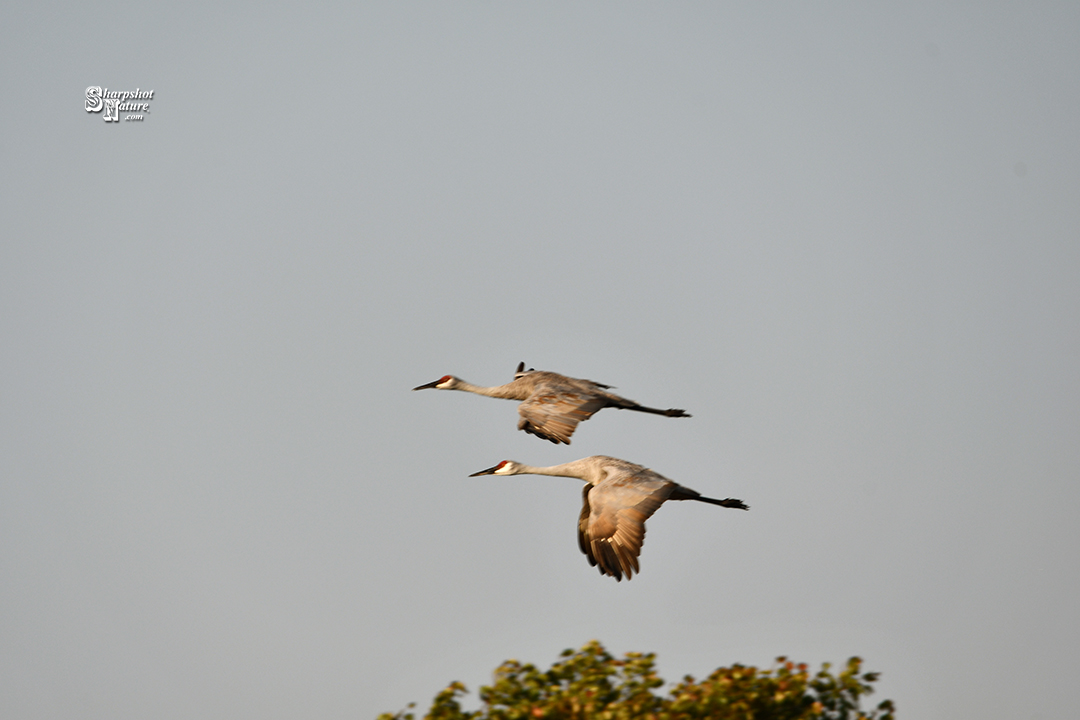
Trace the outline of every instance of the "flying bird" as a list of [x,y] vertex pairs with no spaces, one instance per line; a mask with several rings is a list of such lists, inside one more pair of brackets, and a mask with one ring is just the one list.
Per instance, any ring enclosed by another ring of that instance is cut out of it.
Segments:
[[504,385],[493,387],[476,386],[449,374],[436,381],[412,388],[416,390],[428,389],[459,390],[491,397],[522,401],[518,409],[521,418],[518,424],[518,429],[555,443],[571,444],[570,438],[578,424],[605,407],[633,410],[672,417],[691,417],[682,409],[663,410],[644,406],[608,391],[612,386],[545,371],[526,370],[523,362],[518,365],[514,380]]
[[638,559],[645,534],[645,522],[666,500],[695,500],[725,507],[746,510],[750,508],[740,500],[729,498],[721,500],[705,497],[693,490],[678,484],[643,466],[608,456],[592,456],[564,464],[547,467],[532,467],[508,460],[469,476],[530,474],[578,478],[586,482],[583,492],[583,505],[578,524],[578,541],[591,566],[598,566],[600,574],[612,576],[619,582],[624,575],[628,579],[640,572]]

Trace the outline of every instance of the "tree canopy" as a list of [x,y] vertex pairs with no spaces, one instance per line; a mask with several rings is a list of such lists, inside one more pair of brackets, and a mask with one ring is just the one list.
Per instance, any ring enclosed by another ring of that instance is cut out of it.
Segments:
[[[861,698],[871,694],[879,673],[861,671],[862,660],[851,657],[844,668],[835,673],[827,662],[813,675],[805,663],[794,663],[781,655],[769,670],[737,664],[717,669],[700,682],[687,675],[663,697],[653,692],[666,684],[655,672],[655,654],[627,653],[623,659],[613,658],[598,641],[592,641],[577,651],[566,649],[548,671],[509,659],[495,670],[493,684],[480,688],[481,709],[465,712],[458,700],[468,692],[463,684],[455,681],[438,693],[423,720],[628,720],[640,718],[660,720],[895,720],[893,702],[887,699],[868,711],[861,708]],[[378,720],[416,720],[411,710],[380,715]]]

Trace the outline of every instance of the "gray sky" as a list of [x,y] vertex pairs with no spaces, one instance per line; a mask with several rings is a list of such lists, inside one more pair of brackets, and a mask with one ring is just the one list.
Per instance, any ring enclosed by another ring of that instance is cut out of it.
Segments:
[[[367,718],[430,698],[454,678],[475,690],[504,658],[550,664],[561,650],[598,638],[613,652],[655,651],[668,681],[736,662],[768,665],[780,653],[814,664],[860,654],[905,718],[1051,718],[1073,713],[1079,658],[1080,358],[1080,5],[1019,2],[863,4],[394,4],[253,3],[167,9],[154,4],[8,4],[0,28],[0,72],[9,102],[0,122],[0,576],[0,708],[12,719]],[[553,477],[466,478],[502,459],[552,465],[596,453],[637,461],[707,495],[742,497],[753,509],[743,514],[695,503],[671,503],[650,520],[640,576],[619,584],[591,569],[575,544],[580,482]],[[569,448],[517,433],[514,404],[458,393],[409,391],[448,372],[487,386],[509,381],[517,362],[611,384],[642,404],[688,409],[689,421],[607,411],[581,426]],[[84,108],[86,86],[156,92],[143,122],[107,123]]]

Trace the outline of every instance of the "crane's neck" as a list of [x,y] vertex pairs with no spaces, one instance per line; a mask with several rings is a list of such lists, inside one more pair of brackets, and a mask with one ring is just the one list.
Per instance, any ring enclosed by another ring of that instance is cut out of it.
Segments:
[[543,467],[536,467],[519,464],[517,470],[514,474],[530,474],[577,478],[593,485],[599,482],[601,473],[599,468],[587,463],[584,459],[553,466]]
[[477,394],[489,397],[506,399],[523,400],[528,397],[527,390],[518,383],[512,382],[505,385],[492,387],[477,386],[460,379],[453,389]]

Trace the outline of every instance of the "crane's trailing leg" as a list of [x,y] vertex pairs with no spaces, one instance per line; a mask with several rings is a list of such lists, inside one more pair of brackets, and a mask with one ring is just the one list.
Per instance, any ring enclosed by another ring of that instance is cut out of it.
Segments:
[[615,405],[619,409],[626,409],[654,414],[662,415],[668,417],[693,417],[681,409],[669,409],[665,410],[648,407],[636,404],[628,404],[626,405]]
[[708,503],[730,508],[747,510],[750,508],[740,500],[731,498],[727,498],[722,500],[706,497],[691,489],[681,486],[677,486],[672,492],[668,499],[673,500],[694,500]]

